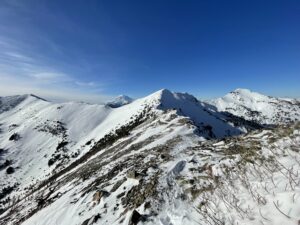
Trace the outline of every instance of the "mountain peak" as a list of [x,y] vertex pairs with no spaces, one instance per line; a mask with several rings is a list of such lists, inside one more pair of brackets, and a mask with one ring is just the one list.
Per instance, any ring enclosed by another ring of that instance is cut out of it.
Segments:
[[130,103],[134,100],[128,96],[124,95],[120,95],[118,96],[111,101],[106,104],[107,105],[112,108],[117,108]]
[[235,90],[230,92],[229,94],[236,94],[246,96],[266,96],[262,94],[251,90],[249,89],[242,88],[238,88],[236,89]]
[[248,94],[252,93],[252,91],[248,89],[242,88],[238,88],[233,91],[229,93],[233,93],[246,94]]
[[167,89],[162,89],[154,93],[158,94],[158,95],[160,98],[161,99],[167,98],[173,96],[174,94],[174,93]]
[[235,99],[239,101],[249,100],[250,101],[266,101],[270,99],[270,97],[257,92],[252,91],[248,89],[239,88],[233,91],[232,91],[223,97],[225,99]]
[[[300,105],[270,98],[262,99],[256,98],[254,93],[246,89],[237,89],[216,101],[216,107],[212,107],[187,93],[179,93],[163,89],[137,100],[129,104],[132,99],[124,95],[117,96],[112,104],[128,104],[114,110],[107,106],[71,103],[48,103],[33,95],[28,95],[0,98],[0,113],[2,102],[7,102],[8,109],[16,103],[16,99],[23,100],[11,112],[0,114],[1,123],[0,154],[0,185],[4,191],[0,191],[2,196],[0,203],[0,225],[20,223],[46,225],[56,220],[59,224],[137,224],[144,218],[150,218],[147,224],[171,223],[196,225],[198,220],[213,224],[217,218],[226,218],[219,222],[230,223],[233,218],[222,214],[224,207],[224,184],[230,184],[226,191],[229,197],[237,195],[239,199],[252,199],[251,191],[238,189],[247,173],[256,182],[264,181],[259,186],[265,187],[273,176],[265,170],[253,173],[253,162],[268,163],[266,169],[276,166],[278,161],[287,163],[283,165],[286,169],[293,164],[294,150],[299,144],[299,126],[281,126],[274,132],[270,129],[260,131],[265,125],[283,121],[300,120]],[[274,207],[262,209],[264,214],[268,211],[278,214],[276,207],[265,203],[263,207]],[[284,167],[281,171],[274,171],[282,177],[282,184],[289,183],[289,177],[284,176]],[[256,217],[258,223],[261,219],[261,214],[257,210],[250,213]],[[252,130],[257,130],[253,133],[235,138],[230,138]],[[258,202],[251,201],[251,208],[263,206]],[[260,187],[258,195],[265,196],[267,191]],[[274,194],[282,194],[281,188],[274,187]],[[287,198],[292,194],[289,188],[283,196]],[[202,182],[202,177],[209,177],[209,182]],[[177,197],[183,190],[186,198]],[[244,208],[239,208],[232,213],[240,213]],[[248,210],[243,217],[248,221]],[[212,205],[213,200],[222,203]],[[188,219],[192,212],[193,221]],[[273,198],[267,195],[266,201]],[[207,211],[206,207],[214,207]],[[207,220],[208,216],[215,220]],[[271,148],[266,148],[271,142]],[[212,193],[207,194],[205,189]],[[228,175],[229,169],[232,174]]]
[[120,95],[115,98],[115,99],[128,101],[128,102],[133,100],[133,99],[126,95]]
[[158,91],[157,91],[150,95],[145,98],[158,102],[165,107],[170,108],[176,108],[176,105],[180,102],[182,103],[180,104],[191,102],[195,103],[199,101],[192,95],[187,93],[173,92],[167,89],[162,89]]
[[165,89],[161,89],[151,94],[150,96],[155,96],[160,97],[165,95],[169,95],[173,93],[169,90],[164,88]]

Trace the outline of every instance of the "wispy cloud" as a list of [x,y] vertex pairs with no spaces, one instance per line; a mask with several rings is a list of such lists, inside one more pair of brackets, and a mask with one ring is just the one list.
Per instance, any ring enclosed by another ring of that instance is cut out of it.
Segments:
[[3,54],[7,56],[9,58],[13,60],[15,60],[27,62],[32,62],[33,60],[33,59],[27,56],[21,54],[17,52],[4,52]]
[[77,81],[75,82],[78,86],[89,87],[94,87],[97,85],[93,82],[81,82]]
[[28,77],[20,76],[13,76],[6,74],[0,73],[1,82],[0,85],[0,96],[15,95],[32,93],[44,98],[55,101],[83,101],[93,103],[103,103],[112,98],[112,96],[96,93],[86,92],[84,89],[76,88],[72,86],[68,86],[62,87],[60,84],[59,86],[46,84],[46,88],[42,83],[45,81],[43,79],[40,83],[39,79],[28,79]]
[[[100,103],[109,98],[99,92],[100,85],[97,84],[93,81],[81,81],[69,74],[56,70],[54,65],[45,65],[45,63],[39,61],[25,54],[21,48],[17,49],[15,45],[13,49],[9,49],[11,44],[6,45],[3,39],[0,46],[0,95],[9,95],[29,93],[33,93],[37,95],[41,95],[43,97],[61,101],[72,100],[86,101],[96,103]],[[93,91],[92,89],[96,90],[98,91]]]
[[39,73],[31,74],[29,76],[37,80],[45,82],[54,83],[65,81],[72,81],[72,78],[67,75],[62,73],[52,72],[43,72]]
[[[102,92],[103,88],[105,84],[96,82],[92,80],[83,79],[79,76],[75,76],[68,68],[77,69],[76,64],[73,65],[68,62],[64,63],[61,58],[57,58],[47,54],[50,50],[58,56],[64,58],[64,53],[62,48],[49,38],[39,33],[33,33],[33,40],[29,39],[26,31],[21,27],[9,26],[7,15],[13,14],[13,9],[2,7],[0,10],[0,95],[7,95],[31,93],[47,98],[59,100],[82,100],[90,102],[101,102],[108,98]],[[16,7],[25,11],[27,5],[21,4],[8,4],[9,7]],[[23,38],[22,33],[23,32],[26,38]],[[37,43],[33,42],[37,39]],[[38,45],[42,43],[42,47]]]

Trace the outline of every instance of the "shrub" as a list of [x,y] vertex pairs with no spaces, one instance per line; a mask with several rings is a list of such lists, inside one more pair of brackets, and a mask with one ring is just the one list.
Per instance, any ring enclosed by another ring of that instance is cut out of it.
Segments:
[[65,147],[68,143],[67,141],[63,141],[59,143],[56,149],[57,150],[58,150]]
[[50,158],[48,162],[48,165],[49,167],[55,163],[55,159],[51,158]]
[[0,164],[0,170],[1,170],[7,167],[7,166],[11,165],[11,160],[7,160],[2,164]]
[[17,141],[21,138],[19,134],[17,133],[15,133],[11,135],[9,139],[11,141]]
[[11,174],[15,172],[15,169],[14,168],[10,166],[10,167],[7,168],[6,172],[7,174]]

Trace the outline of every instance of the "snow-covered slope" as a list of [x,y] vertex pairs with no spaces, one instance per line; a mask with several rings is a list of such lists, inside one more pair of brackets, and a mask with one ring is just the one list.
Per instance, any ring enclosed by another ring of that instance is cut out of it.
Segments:
[[300,102],[294,99],[282,98],[278,98],[267,96],[245,89],[237,89],[229,93],[223,97],[207,102],[211,104],[216,107],[218,111],[224,111],[243,118],[247,120],[250,120],[258,122],[262,124],[277,124],[298,121],[300,120]]
[[[275,131],[257,131],[246,136],[236,136],[261,127],[256,124],[228,113],[224,113],[186,93],[175,93],[164,89],[117,108],[112,108],[106,105],[94,105],[74,102],[64,103],[52,103],[31,95],[4,98],[17,100],[2,101],[5,109],[0,115],[0,224],[24,224],[53,225],[76,224],[80,225],[113,224],[160,224],[164,225],[197,224],[201,221],[205,224],[213,224],[217,221],[236,221],[242,224],[251,224],[251,214],[256,222],[261,219],[257,211],[248,209],[257,208],[258,202],[248,200],[252,197],[243,192],[253,190],[239,188],[246,172],[249,168],[249,178],[265,186],[260,177],[266,175],[266,170],[256,174],[250,168],[254,160],[267,160],[267,166],[278,165],[273,163],[274,157],[287,167],[294,161],[284,161],[284,154],[275,153],[270,157],[269,141],[273,143],[278,141],[289,150],[299,143],[299,126]],[[263,217],[270,212],[267,217],[270,221],[275,209],[268,205],[262,209]],[[242,205],[231,199],[235,195],[250,202]],[[223,202],[222,190],[226,190],[230,198]],[[283,191],[272,187],[269,193],[279,193]],[[297,212],[292,210],[290,218],[297,219]],[[227,207],[232,212],[215,214],[214,211],[226,211]],[[228,201],[233,204],[239,204],[235,207],[226,205]],[[280,182],[290,182],[283,176]],[[296,197],[291,207],[298,202]],[[261,190],[257,188],[258,194],[262,194]],[[279,167],[277,173],[283,173]],[[211,200],[208,205],[202,203]],[[224,137],[223,143],[218,141]]]
[[6,179],[1,179],[0,184],[8,184],[12,185],[18,183],[21,185],[27,185],[37,180],[45,178],[54,169],[54,165],[49,167],[52,158],[57,164],[70,162],[79,152],[85,148],[85,138],[89,137],[89,133],[96,128],[98,124],[102,122],[110,111],[110,109],[103,106],[72,102],[70,103],[56,104],[50,103],[30,95],[24,98],[23,101],[10,110],[0,114],[1,133],[0,134],[0,148],[4,150],[0,160],[2,164],[8,159],[10,162],[10,166],[16,170],[13,174],[7,174],[5,168],[0,171],[1,176]]
[[[14,174],[7,174],[5,169],[0,171],[3,177],[9,177],[15,179],[9,179],[11,185],[18,183],[27,185],[35,181],[43,179],[48,176],[54,169],[58,170],[65,167],[76,159],[86,153],[90,149],[90,145],[99,140],[111,132],[133,120],[138,115],[146,108],[150,111],[155,112],[155,111],[177,109],[177,113],[182,116],[186,116],[198,128],[196,132],[205,138],[209,138],[222,137],[230,135],[236,135],[245,132],[245,127],[236,127],[221,114],[208,112],[193,96],[187,94],[173,93],[167,90],[161,90],[151,95],[119,108],[112,108],[102,105],[95,105],[73,102],[57,104],[45,101],[32,95],[8,97],[9,101],[3,108],[10,109],[0,114],[1,133],[0,136],[0,148],[6,153],[0,158],[2,165],[8,159],[11,167],[15,168]],[[4,179],[2,184],[7,183]]]
[[113,108],[117,108],[130,103],[133,102],[133,99],[125,95],[121,95],[117,97],[111,101],[106,104],[107,105]]
[[93,158],[60,176],[57,181],[50,179],[45,181],[44,185],[33,187],[27,195],[14,203],[14,207],[3,213],[0,217],[3,224],[48,225],[52,224],[105,225],[111,224],[138,225],[143,225],[222,224],[257,224],[262,223],[267,225],[296,224],[300,217],[299,210],[300,199],[298,195],[299,184],[297,181],[300,157],[297,149],[300,143],[300,134],[299,125],[279,128],[275,130],[271,130],[254,132],[244,136],[223,141],[209,141],[205,142],[192,132],[195,128],[186,123],[182,124],[181,118],[173,111],[162,113],[159,119],[155,116],[133,129],[130,135],[119,139],[113,144],[98,151]]

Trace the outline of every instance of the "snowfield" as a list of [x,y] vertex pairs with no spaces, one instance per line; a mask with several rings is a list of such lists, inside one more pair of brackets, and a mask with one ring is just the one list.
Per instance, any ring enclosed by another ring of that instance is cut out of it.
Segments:
[[222,98],[203,103],[187,93],[176,93],[163,89],[144,98],[126,102],[123,96],[114,103],[118,105],[97,105],[73,102],[65,103],[53,103],[32,95],[4,97],[0,99],[0,224],[53,225],[74,224],[78,225],[117,224],[132,225],[235,224],[298,224],[300,220],[299,170],[300,164],[300,130],[299,121],[300,105],[297,100],[273,98],[239,88]]

